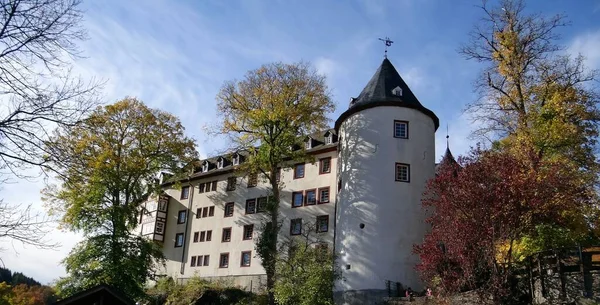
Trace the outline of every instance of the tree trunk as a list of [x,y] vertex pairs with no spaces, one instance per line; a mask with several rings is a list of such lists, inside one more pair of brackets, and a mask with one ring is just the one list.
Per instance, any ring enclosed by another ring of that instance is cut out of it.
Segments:
[[269,210],[271,218],[271,224],[270,228],[272,231],[269,247],[273,260],[268,262],[263,262],[266,271],[267,279],[267,286],[269,305],[274,305],[276,304],[274,296],[275,272],[275,259],[277,255],[277,243],[279,230],[278,221],[279,202],[280,196],[279,184],[277,180],[277,173],[278,169],[277,164],[271,167],[269,180],[271,184],[273,194],[272,203],[269,204]]

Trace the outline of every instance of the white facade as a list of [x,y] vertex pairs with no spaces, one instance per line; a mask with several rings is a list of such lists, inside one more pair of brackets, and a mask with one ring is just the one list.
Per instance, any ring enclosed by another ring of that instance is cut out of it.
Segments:
[[[246,201],[267,196],[270,186],[266,180],[259,178],[256,186],[248,186],[248,177],[237,177],[235,190],[227,190],[228,178],[241,174],[233,170],[233,165],[220,170],[215,161],[215,168],[199,174],[189,182],[181,182],[181,189],[173,186],[165,187],[164,192],[169,198],[165,235],[162,245],[167,265],[160,273],[181,281],[196,276],[211,279],[231,280],[236,285],[246,289],[256,290],[265,284],[265,272],[256,253],[254,243],[259,233],[260,225],[266,214],[258,213],[246,214]],[[316,225],[317,216],[327,216],[328,222],[327,231],[312,234],[313,240],[328,244],[330,249],[333,247],[334,214],[336,197],[335,193],[337,160],[336,143],[315,147],[311,152],[315,156],[314,163],[304,163],[304,177],[294,178],[294,165],[290,168],[284,168],[281,173],[283,188],[281,192],[280,213],[283,223],[280,235],[280,242],[292,237],[290,230],[291,219],[301,218],[305,227]],[[302,207],[292,207],[292,196],[294,192],[301,192],[305,195],[314,190],[318,202],[312,205],[305,201]],[[243,239],[244,228],[248,225],[254,225],[252,239]],[[242,252],[250,252],[250,266],[242,266]],[[220,266],[220,254],[229,254],[229,262],[227,267]],[[225,216],[225,207],[227,203],[233,203],[233,216]],[[199,192],[199,185],[211,182],[210,192]],[[321,160],[329,160],[329,172],[321,172]],[[231,228],[231,237],[229,241],[223,241],[223,229]],[[321,203],[319,193],[328,189],[328,202]],[[183,245],[176,245],[177,234],[183,234]],[[189,187],[189,198],[182,198],[182,189]],[[187,215],[185,221],[177,221],[181,211]],[[204,267],[204,256],[209,256],[208,265]],[[198,267],[198,256],[202,256],[202,264]],[[207,240],[207,231],[211,231],[211,240]],[[195,232],[198,232],[198,241],[194,241]],[[212,183],[216,181],[217,185],[213,192]],[[203,218],[204,208],[209,212]],[[214,212],[209,217],[211,206]],[[147,222],[144,217],[143,223]]]
[[[386,281],[399,282],[404,286],[417,290],[423,288],[415,268],[419,258],[412,253],[413,245],[420,243],[427,229],[424,212],[421,207],[421,199],[427,180],[434,176],[434,139],[435,127],[431,118],[416,109],[388,106],[381,106],[363,110],[352,115],[343,122],[339,130],[340,146],[339,178],[343,186],[338,194],[335,249],[338,254],[344,278],[336,287],[339,291],[358,290],[380,290],[386,288]],[[394,138],[394,124],[396,120],[408,122],[408,138]],[[408,182],[396,181],[396,163],[408,164],[410,168]]]

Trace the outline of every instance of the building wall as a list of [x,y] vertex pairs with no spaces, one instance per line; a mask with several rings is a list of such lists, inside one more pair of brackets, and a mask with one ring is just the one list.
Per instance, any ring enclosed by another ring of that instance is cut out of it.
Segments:
[[[385,280],[400,282],[403,286],[418,290],[423,288],[415,269],[419,257],[412,254],[413,245],[421,242],[428,227],[424,221],[425,216],[421,206],[421,198],[426,185],[426,181],[434,175],[434,161],[435,145],[434,140],[435,126],[431,118],[416,110],[407,108],[382,106],[363,110],[352,115],[343,122],[339,130],[340,152],[339,170],[342,187],[338,195],[335,248],[342,268],[342,280],[336,286],[336,291],[346,291],[353,290],[377,293],[386,289]],[[395,181],[395,162],[410,164],[410,183]],[[409,121],[409,139],[394,138],[394,120]],[[344,300],[349,304],[355,304],[350,300]]]
[[[163,247],[163,251],[167,259],[166,268],[161,272],[176,279],[185,279],[196,275],[209,279],[237,277],[236,283],[241,286],[250,286],[243,279],[254,280],[253,285],[257,285],[256,276],[265,274],[255,250],[254,244],[259,232],[261,221],[266,217],[265,213],[259,213],[246,215],[245,210],[246,200],[260,197],[267,196],[270,188],[266,179],[259,178],[257,187],[247,187],[247,177],[238,177],[235,191],[226,191],[227,178],[239,173],[230,172],[217,176],[197,179],[189,183],[182,183],[182,186],[190,185],[190,194],[188,199],[181,199],[181,190],[174,187],[167,188],[165,192],[171,197],[169,204],[167,225]],[[329,215],[329,228],[327,233],[315,233],[313,236],[332,245],[333,241],[337,158],[337,150],[329,151],[315,155],[315,164],[305,163],[305,178],[293,179],[293,168],[283,169],[281,175],[283,186],[281,194],[280,213],[283,224],[280,234],[280,242],[290,238],[290,219],[302,218],[304,223],[308,222],[315,223],[317,215]],[[330,203],[291,208],[292,192],[320,188],[330,187]],[[191,256],[210,255],[209,266],[190,267]],[[212,230],[212,241],[193,242],[194,232]],[[326,174],[319,174],[319,159],[331,157],[331,172]],[[218,181],[216,191],[199,193],[197,185],[211,181]],[[214,216],[197,218],[196,209],[215,206]],[[254,224],[253,240],[243,240],[243,225]],[[252,251],[251,266],[241,267],[241,251]],[[221,253],[229,253],[229,268],[219,268],[219,258]],[[224,205],[229,202],[234,202],[234,217],[224,217]],[[185,247],[174,247],[176,233],[185,233]],[[179,211],[186,210],[190,207],[186,223],[176,224]],[[232,227],[231,242],[222,242],[222,229]]]

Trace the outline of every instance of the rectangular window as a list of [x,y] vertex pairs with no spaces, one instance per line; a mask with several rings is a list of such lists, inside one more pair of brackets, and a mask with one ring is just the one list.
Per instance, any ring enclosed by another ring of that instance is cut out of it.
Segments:
[[201,218],[202,208],[197,208],[196,214],[196,218]]
[[177,223],[180,224],[181,224],[185,223],[186,219],[186,210],[180,210],[178,213]]
[[196,258],[197,260],[196,256],[192,256],[191,259],[190,265],[191,267],[195,267],[196,265]]
[[210,192],[212,184],[212,182],[208,182],[206,183],[205,184],[205,188],[204,192]]
[[208,216],[210,217],[214,216],[215,207],[213,206],[209,207],[209,209]]
[[204,255],[203,264],[204,266],[208,266],[209,264],[209,257],[210,259],[209,255]]
[[241,255],[241,267],[249,267],[251,264],[251,251],[243,251]]
[[229,217],[233,216],[234,212],[234,203],[232,202],[228,203],[226,203],[224,209],[224,217]]
[[329,217],[328,215],[323,215],[321,216],[317,216],[316,220],[317,228],[317,232],[326,232],[328,231]]
[[223,228],[222,235],[222,242],[230,242],[231,240],[231,238],[232,228]]
[[229,191],[234,191],[236,188],[237,178],[235,177],[228,177],[227,182],[227,186],[226,190]]
[[204,242],[205,241],[206,233],[207,232],[203,231],[201,232],[200,233],[200,237],[199,241],[202,242]]
[[221,253],[220,255],[219,264],[219,268],[228,268],[229,262],[229,253]]
[[325,144],[327,145],[332,143],[332,136],[331,134],[325,137]]
[[401,121],[395,120],[394,123],[394,137],[397,138],[401,138],[408,139],[408,122],[406,121]]
[[199,238],[199,232],[194,232],[193,242],[198,242]]
[[319,173],[322,174],[330,173],[331,171],[331,157],[327,157],[329,158],[324,158],[319,160]]
[[319,204],[328,203],[330,199],[329,200],[330,189],[329,187],[325,187],[323,188],[319,188],[318,192],[319,194],[319,200],[318,202]]
[[396,163],[395,178],[396,181],[405,182],[410,182],[410,165],[408,164],[400,163]]
[[198,185],[199,193],[204,193],[205,187],[205,183],[201,183]]
[[303,206],[303,192],[301,191],[299,192],[293,192],[292,195],[292,208],[300,207]]
[[243,240],[251,240],[253,237],[253,229],[254,225],[250,224],[252,225],[245,225],[244,227],[243,236]]
[[218,181],[213,181],[212,184],[212,189],[210,190],[214,191],[217,191],[217,185]]
[[181,195],[180,199],[188,199],[189,197],[189,190],[190,190],[189,186],[186,186],[182,187],[181,191]]
[[175,247],[182,247],[184,242],[184,233],[176,233],[175,240]]
[[296,218],[298,219],[292,219],[291,222],[290,231],[290,235],[300,235],[302,232],[302,219],[300,218]]
[[250,173],[248,176],[248,180],[247,185],[248,188],[257,186],[258,178],[258,174],[254,173]]
[[267,197],[259,197],[261,198],[257,198],[257,213],[258,213],[266,211],[267,199]]
[[208,207],[204,207],[202,212],[202,216],[203,218],[208,216]]
[[212,239],[212,230],[208,230],[207,232],[206,230],[206,241],[211,241]]
[[296,179],[303,178],[305,173],[305,164],[303,163],[299,164],[296,164],[294,167],[294,179]]
[[304,204],[309,205],[315,205],[317,201],[316,194],[316,190],[314,189],[310,190],[306,190],[305,197],[306,203]]
[[256,200],[254,199],[250,199],[246,201],[246,214],[254,214],[256,211]]

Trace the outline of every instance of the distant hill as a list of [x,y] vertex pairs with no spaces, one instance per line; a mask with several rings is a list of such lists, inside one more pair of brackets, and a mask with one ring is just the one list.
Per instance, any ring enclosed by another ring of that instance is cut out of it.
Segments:
[[13,272],[9,269],[0,267],[0,283],[5,282],[11,286],[15,286],[21,284],[25,284],[28,286],[41,286],[41,283],[19,272]]

